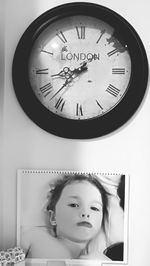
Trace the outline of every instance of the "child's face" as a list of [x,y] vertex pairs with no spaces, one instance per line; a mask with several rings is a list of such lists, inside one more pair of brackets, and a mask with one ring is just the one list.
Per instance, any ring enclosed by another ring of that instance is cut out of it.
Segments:
[[60,197],[57,203],[55,212],[57,228],[57,234],[59,237],[63,237],[71,240],[77,242],[86,242],[96,236],[99,231],[101,227],[102,219],[102,198],[99,190],[93,185],[87,181],[77,182],[79,181],[69,184],[64,188]]

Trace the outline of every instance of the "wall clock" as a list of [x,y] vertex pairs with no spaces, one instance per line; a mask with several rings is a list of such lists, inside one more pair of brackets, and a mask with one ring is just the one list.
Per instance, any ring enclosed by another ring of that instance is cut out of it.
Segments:
[[76,2],[59,6],[47,11],[39,17],[26,29],[19,42],[14,55],[12,75],[15,92],[18,99],[26,114],[39,126],[43,129],[58,136],[76,139],[82,139],[93,138],[103,136],[117,129],[127,122],[135,112],[139,106],[144,96],[146,90],[148,77],[148,65],[146,53],[142,41],[134,29],[125,19],[115,12],[105,7],[91,3]]

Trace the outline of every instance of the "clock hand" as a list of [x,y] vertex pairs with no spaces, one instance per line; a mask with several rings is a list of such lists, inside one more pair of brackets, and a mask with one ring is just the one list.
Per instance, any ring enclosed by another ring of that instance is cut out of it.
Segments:
[[77,76],[73,76],[75,73],[76,75],[81,73],[82,72],[87,70],[87,63],[85,60],[81,65],[80,67],[73,69],[75,70],[70,70],[69,67],[64,67],[63,70],[62,69],[59,73],[51,75],[51,77],[58,77],[67,78],[67,79],[71,77],[75,78]]
[[88,65],[86,64],[92,62],[93,58],[89,59],[88,59],[84,61],[82,63],[81,62],[79,67],[74,69],[72,72],[75,74],[79,74],[83,72],[88,70]]
[[72,71],[67,67],[64,67],[63,70],[56,74],[51,75],[51,77],[55,77],[56,76],[66,78],[66,81],[65,82],[61,87],[50,99],[51,100],[65,87],[70,83],[72,83],[70,82],[78,76],[78,74],[79,74],[85,71],[87,71],[88,67],[87,69],[87,62],[83,62],[80,67],[76,68]]
[[72,81],[72,78],[71,77],[67,79],[66,80],[65,82],[60,89],[49,99],[52,100],[60,91]]
[[77,75],[83,72],[88,70],[87,63],[88,62],[83,62],[81,66],[75,69],[74,68],[73,74],[77,74]]
[[66,80],[64,84],[62,86],[50,99],[51,100],[66,86],[75,78],[78,76],[76,75],[74,77],[74,74],[79,74],[80,73],[88,69],[87,68],[86,66],[85,68],[86,63],[85,62],[82,66],[76,69],[75,68],[72,72],[68,67],[64,67],[62,71],[61,71],[57,74],[51,75],[54,76],[58,76],[66,78]]
[[62,69],[59,73],[51,75],[51,77],[56,77],[69,78],[71,76],[72,76],[73,71],[71,71],[68,67],[64,67],[63,70]]
[[50,75],[53,77],[56,76],[66,78],[66,80],[64,84],[62,86],[50,99],[51,100],[66,86],[81,73],[87,70],[88,69],[87,66],[87,62],[83,62],[81,66],[80,67],[75,69],[72,72],[68,67],[64,67],[62,71],[61,71],[57,74]]
[[88,59],[84,61],[80,64],[82,68],[83,65],[83,67],[89,63],[92,62],[93,58],[89,58],[91,59]]

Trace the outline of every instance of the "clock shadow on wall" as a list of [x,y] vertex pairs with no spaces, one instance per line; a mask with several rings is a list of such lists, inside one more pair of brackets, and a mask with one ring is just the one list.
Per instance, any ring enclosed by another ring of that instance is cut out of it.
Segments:
[[12,69],[13,84],[18,101],[29,118],[44,130],[58,136],[73,139],[89,139],[103,136],[112,132],[124,125],[136,112],[142,101],[147,87],[148,75],[148,62],[146,52],[139,36],[135,30],[125,19],[115,12],[103,6],[91,3],[84,3],[80,2],[61,5],[45,12],[34,21],[26,30],[23,34],[19,42],[15,52]]

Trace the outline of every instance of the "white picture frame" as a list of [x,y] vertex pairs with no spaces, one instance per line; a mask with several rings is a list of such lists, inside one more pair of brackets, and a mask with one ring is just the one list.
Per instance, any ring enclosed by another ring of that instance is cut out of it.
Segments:
[[[89,174],[84,172],[72,171],[56,171],[40,169],[18,169],[17,172],[17,245],[21,247],[21,236],[23,228],[35,226],[47,226],[44,214],[47,199],[47,195],[49,191],[51,183],[62,175],[71,173],[72,174]],[[129,174],[120,173],[96,173],[90,172],[90,174],[93,174],[100,178],[101,182],[107,186],[112,187],[117,186],[119,178],[124,174],[125,180],[125,184],[124,205],[125,203],[124,212],[124,247],[123,252],[124,256],[122,261],[111,261],[107,262],[103,261],[90,260],[60,259],[30,258],[26,258],[26,266],[34,265],[59,266],[74,266],[78,265],[95,266],[105,264],[126,264],[128,260],[128,224],[129,190]]]

